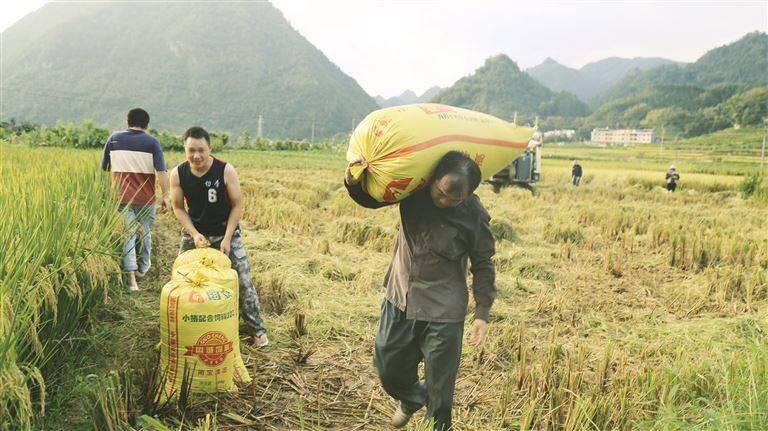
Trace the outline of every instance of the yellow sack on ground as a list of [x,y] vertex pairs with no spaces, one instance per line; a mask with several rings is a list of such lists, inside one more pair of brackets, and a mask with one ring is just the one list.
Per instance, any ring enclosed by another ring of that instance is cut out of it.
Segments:
[[[176,258],[171,279],[183,279],[189,273],[195,270],[207,277],[210,282],[223,286],[228,286],[235,295],[235,304],[240,304],[240,287],[238,283],[237,271],[231,268],[230,260],[224,253],[212,248],[201,248],[186,251]],[[251,379],[240,352],[240,336],[234,342],[234,380],[238,383],[250,383]],[[234,319],[239,322],[239,313]],[[196,256],[197,260],[191,258]],[[180,262],[184,264],[178,266]]]
[[236,390],[233,381],[235,344],[238,340],[238,309],[237,298],[230,285],[220,285],[211,281],[198,270],[193,270],[181,278],[174,278],[164,286],[161,294],[160,327],[161,336],[160,351],[160,369],[164,371],[167,377],[163,393],[165,397],[174,398],[179,394],[185,369],[192,374],[191,393],[196,394],[204,394]]
[[[227,286],[235,295],[235,304],[239,304],[239,285],[237,272],[231,268],[231,261],[226,255],[214,248],[205,247],[186,251],[179,255],[174,263],[174,268],[172,272],[172,279],[181,279],[186,278],[188,274],[195,270],[206,277],[210,282],[222,286]],[[234,382],[249,384],[252,380],[243,361],[240,350],[239,334],[233,345],[234,349]],[[235,317],[235,322],[239,322],[239,311]]]
[[347,154],[348,162],[361,155],[366,162],[352,170],[353,177],[358,178],[365,173],[362,185],[365,191],[378,201],[398,202],[424,185],[431,177],[440,159],[449,151],[456,150],[466,153],[478,163],[484,178],[488,178],[508,165],[525,150],[534,133],[534,128],[520,127],[489,115],[465,109],[438,104],[411,104],[383,109],[372,112],[358,125],[351,136]]

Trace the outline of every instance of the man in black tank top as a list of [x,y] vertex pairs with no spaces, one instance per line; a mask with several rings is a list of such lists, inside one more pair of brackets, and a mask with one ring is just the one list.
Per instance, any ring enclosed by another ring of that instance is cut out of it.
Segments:
[[233,166],[211,156],[210,136],[202,127],[193,127],[184,132],[184,147],[187,160],[173,169],[170,176],[171,190],[171,198],[174,214],[183,227],[180,253],[193,248],[209,246],[219,249],[230,257],[233,269],[237,271],[239,279],[240,312],[257,347],[265,347],[268,341],[262,319],[258,295],[250,277],[250,268],[242,241],[238,224],[243,212],[243,206],[238,176]]

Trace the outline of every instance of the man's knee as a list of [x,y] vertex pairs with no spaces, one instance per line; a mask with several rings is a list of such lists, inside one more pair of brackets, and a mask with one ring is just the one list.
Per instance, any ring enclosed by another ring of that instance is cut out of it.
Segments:
[[241,292],[246,293],[246,294],[250,292],[248,292],[253,286],[252,282],[250,278],[250,274],[238,271],[238,282]]
[[381,382],[387,391],[394,390],[412,384],[411,377],[416,378],[417,375],[418,363],[414,363],[402,356],[397,357],[383,352],[378,345],[374,353],[374,366]]
[[396,398],[399,392],[408,388],[413,382],[406,382],[403,378],[404,373],[400,369],[399,371],[394,367],[389,367],[381,369],[377,367],[377,373],[381,384],[386,393]]
[[382,383],[386,385],[395,381],[400,374],[390,364],[380,362],[376,364],[376,368],[377,374]]
[[403,370],[395,365],[394,361],[388,360],[386,355],[382,351],[382,346],[376,344],[374,352],[374,367],[382,383],[394,381],[398,375],[402,375]]
[[230,259],[232,263],[232,267],[238,274],[241,280],[245,278],[250,278],[250,268],[244,248],[233,248],[230,253]]

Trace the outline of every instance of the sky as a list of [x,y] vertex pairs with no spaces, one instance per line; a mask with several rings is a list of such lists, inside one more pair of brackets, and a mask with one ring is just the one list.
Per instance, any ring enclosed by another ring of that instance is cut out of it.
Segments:
[[3,31],[25,15],[36,10],[46,3],[48,2],[44,0],[0,0],[0,31]]
[[[548,57],[574,68],[608,57],[661,57],[690,63],[709,50],[733,42],[752,30],[768,30],[768,1],[563,1],[439,0],[272,0],[273,4],[281,10],[292,26],[372,95],[395,96],[408,89],[420,94],[433,85],[446,87],[480,67],[489,56],[505,53],[524,69],[537,65]],[[36,0],[0,0],[0,31],[47,2]]]

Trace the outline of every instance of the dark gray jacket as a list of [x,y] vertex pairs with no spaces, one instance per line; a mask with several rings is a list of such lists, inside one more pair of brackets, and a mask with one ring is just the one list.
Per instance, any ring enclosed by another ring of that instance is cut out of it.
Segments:
[[[495,283],[495,269],[492,257],[495,253],[495,243],[489,225],[490,217],[477,196],[472,194],[457,207],[440,209],[435,206],[429,193],[427,186],[400,202],[401,223],[391,263],[385,277],[386,297],[391,303],[406,313],[406,318],[434,322],[459,322],[464,320],[467,311],[468,293],[466,280],[468,259],[473,277],[473,295],[476,303],[475,317],[487,321],[496,294]],[[349,186],[345,184],[351,198],[363,207],[377,208],[392,204],[378,202],[363,191],[360,185]]]

